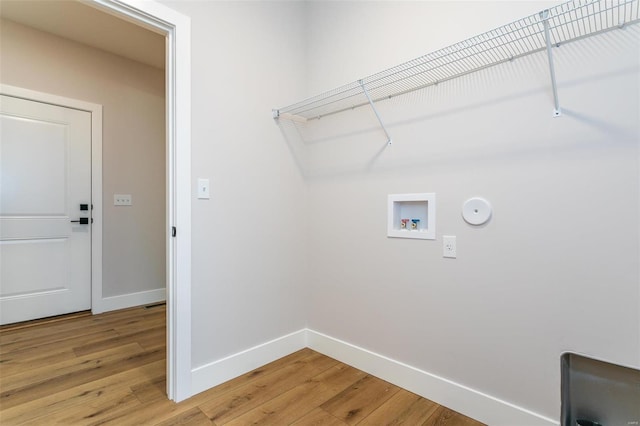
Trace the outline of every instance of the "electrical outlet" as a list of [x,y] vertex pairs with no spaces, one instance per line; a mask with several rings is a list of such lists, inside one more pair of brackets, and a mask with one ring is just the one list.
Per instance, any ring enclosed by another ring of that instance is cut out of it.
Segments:
[[456,236],[443,236],[443,257],[448,258],[456,258]]
[[117,206],[131,206],[132,204],[132,198],[131,194],[114,194],[114,205]]

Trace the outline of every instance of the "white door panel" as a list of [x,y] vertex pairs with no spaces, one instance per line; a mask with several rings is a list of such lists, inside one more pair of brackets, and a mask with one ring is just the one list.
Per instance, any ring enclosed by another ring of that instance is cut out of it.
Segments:
[[4,217],[0,216],[0,241],[13,240],[25,240],[51,238],[69,238],[71,235],[70,218],[66,216],[52,217]]
[[90,210],[80,210],[80,204],[91,205],[91,113],[2,95],[0,99],[0,323],[4,324],[89,309],[91,305],[91,226],[71,222],[82,217],[90,218]]
[[[67,252],[68,238],[60,239],[27,240],[1,241],[3,262],[2,274],[2,294],[4,298],[22,296],[47,290],[65,288],[68,278]],[[33,266],[42,264],[50,265],[48,269]],[[46,287],[42,289],[42,283],[47,283]]]
[[67,205],[66,195],[67,183],[66,169],[68,146],[66,124],[50,123],[2,114],[0,118],[3,139],[2,144],[2,156],[0,170],[0,181],[3,185],[0,201],[0,215],[4,216],[29,214],[34,215],[60,215],[65,213]]

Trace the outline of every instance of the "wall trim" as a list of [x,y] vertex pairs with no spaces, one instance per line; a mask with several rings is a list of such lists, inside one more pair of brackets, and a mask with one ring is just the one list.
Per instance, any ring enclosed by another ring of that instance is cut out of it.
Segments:
[[307,330],[303,329],[286,335],[261,344],[202,366],[192,369],[192,395],[194,395],[232,379],[240,376],[250,371],[307,347],[306,340]]
[[447,379],[403,363],[349,343],[310,329],[302,329],[199,367],[192,370],[192,394],[197,394],[306,347],[373,375],[463,414],[493,426],[544,426],[559,425],[559,422],[508,402]]
[[307,329],[307,335],[308,347],[318,352],[331,357],[403,388],[482,422],[495,426],[511,426],[515,425],[540,426],[558,425],[559,422],[447,379],[403,363],[313,330]]
[[162,302],[166,300],[166,288],[159,288],[151,290],[102,298],[100,304],[104,312],[122,309],[154,303]]

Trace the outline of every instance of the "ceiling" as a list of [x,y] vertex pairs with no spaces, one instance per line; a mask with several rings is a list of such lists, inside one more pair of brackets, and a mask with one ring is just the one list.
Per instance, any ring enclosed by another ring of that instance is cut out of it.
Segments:
[[165,37],[161,35],[99,10],[75,0],[0,0],[0,17],[99,49],[158,68],[164,69],[165,61]]

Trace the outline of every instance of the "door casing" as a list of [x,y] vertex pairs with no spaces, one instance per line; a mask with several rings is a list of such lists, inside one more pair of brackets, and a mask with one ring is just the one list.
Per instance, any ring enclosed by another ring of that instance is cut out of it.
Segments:
[[[166,36],[166,71],[167,179],[167,392],[169,398],[177,402],[192,396],[191,379],[191,200],[192,196],[191,171],[191,41],[190,18],[168,7],[154,1],[130,0],[92,0],[84,3],[160,34]],[[177,230],[176,237],[171,237],[171,230],[174,226]]]

